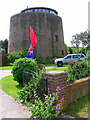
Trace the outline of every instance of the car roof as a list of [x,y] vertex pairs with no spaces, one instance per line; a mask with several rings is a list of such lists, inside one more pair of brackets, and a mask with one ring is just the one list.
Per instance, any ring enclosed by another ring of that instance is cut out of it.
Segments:
[[[70,55],[78,55],[76,54],[67,54]],[[82,54],[77,54],[80,55]],[[83,53],[82,55],[84,55]]]

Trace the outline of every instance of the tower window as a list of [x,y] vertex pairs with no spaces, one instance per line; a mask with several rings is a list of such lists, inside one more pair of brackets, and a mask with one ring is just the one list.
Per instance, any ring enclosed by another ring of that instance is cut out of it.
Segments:
[[58,35],[55,35],[55,41],[58,42]]
[[64,50],[62,50],[62,55],[64,55]]

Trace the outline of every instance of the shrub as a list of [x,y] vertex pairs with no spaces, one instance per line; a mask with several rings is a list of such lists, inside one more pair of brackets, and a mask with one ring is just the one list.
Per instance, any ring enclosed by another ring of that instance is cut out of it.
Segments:
[[13,62],[17,59],[26,57],[28,52],[28,48],[26,49],[25,49],[21,51],[17,52],[13,52],[8,55],[7,60],[7,65],[12,65],[10,64],[15,63]]
[[61,114],[62,114],[63,111],[64,97],[61,98],[59,97],[61,90],[59,86],[56,88],[56,92],[51,95],[52,94],[47,95],[49,96],[45,95],[45,100],[43,101],[41,101],[40,97],[38,97],[35,90],[34,91],[34,96],[35,102],[32,104],[31,102],[30,106],[30,110],[32,114],[33,115],[29,118],[33,118],[38,116],[40,118],[38,119],[52,120],[52,118],[54,118]]
[[90,50],[88,50],[86,55],[88,62],[89,67],[90,65]]
[[34,97],[33,90],[35,89],[37,91],[37,95],[42,99],[44,96],[44,81],[42,79],[43,73],[43,69],[42,71],[38,71],[40,72],[34,76],[33,75],[28,83],[28,85],[26,85],[17,93],[18,95],[16,98],[16,100],[20,101],[20,102],[28,104],[26,103],[28,102],[33,102],[34,101]]
[[77,62],[74,64],[73,64],[72,68],[70,64],[69,66],[68,72],[69,72],[67,75],[67,82],[73,82],[78,79],[86,77],[90,74],[90,71],[87,65],[87,62],[83,61],[81,62]]
[[17,60],[14,62],[14,64],[12,70],[13,76],[15,81],[17,81],[20,85],[23,84],[23,71],[30,72],[30,73],[35,72],[37,72],[38,68],[38,66],[36,60],[31,59],[27,58],[21,58]]
[[3,50],[0,50],[0,55],[2,55],[6,54],[6,53],[5,49],[1,49]]

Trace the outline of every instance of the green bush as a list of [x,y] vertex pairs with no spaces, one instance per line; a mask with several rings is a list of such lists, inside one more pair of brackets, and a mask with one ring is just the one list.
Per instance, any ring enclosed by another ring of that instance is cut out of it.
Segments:
[[37,92],[37,95],[42,99],[44,96],[44,81],[42,79],[43,73],[43,69],[41,72],[40,70],[38,74],[35,74],[35,76],[33,75],[30,79],[28,83],[28,85],[26,85],[18,92],[18,96],[16,97],[16,101],[17,100],[23,103],[30,102],[34,102],[34,90],[38,91]]
[[0,55],[2,55],[6,54],[5,48],[4,50],[3,48],[0,52]]
[[8,55],[7,60],[7,65],[9,65],[13,64],[16,59],[22,58],[26,57],[28,52],[28,48],[26,49],[25,49],[21,51],[17,52],[13,52]]
[[71,68],[71,65],[69,65],[68,69],[69,67],[68,71],[69,73],[67,75],[67,82],[75,82],[73,81],[80,79],[81,78],[88,77],[86,76],[90,75],[90,71],[87,65],[87,62],[83,61],[81,62],[76,62]]
[[90,65],[90,50],[88,50],[86,55],[88,62],[89,67]]
[[20,85],[23,84],[23,71],[30,72],[30,73],[35,72],[37,72],[38,68],[38,66],[36,60],[35,60],[28,58],[21,58],[17,60],[16,59],[13,65],[12,71],[15,82],[16,80]]

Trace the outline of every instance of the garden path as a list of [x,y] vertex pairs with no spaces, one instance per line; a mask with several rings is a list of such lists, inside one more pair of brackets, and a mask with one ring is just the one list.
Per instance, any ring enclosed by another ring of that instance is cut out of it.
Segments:
[[[0,89],[0,120],[3,118],[29,118],[31,114],[29,110],[24,106],[23,106],[19,103],[14,101],[14,97],[13,99],[12,97],[8,95]],[[2,79],[2,78],[7,76],[10,75],[11,75],[11,71],[9,70],[0,70],[0,79]]]
[[11,70],[0,70],[0,80],[4,77],[11,75]]

